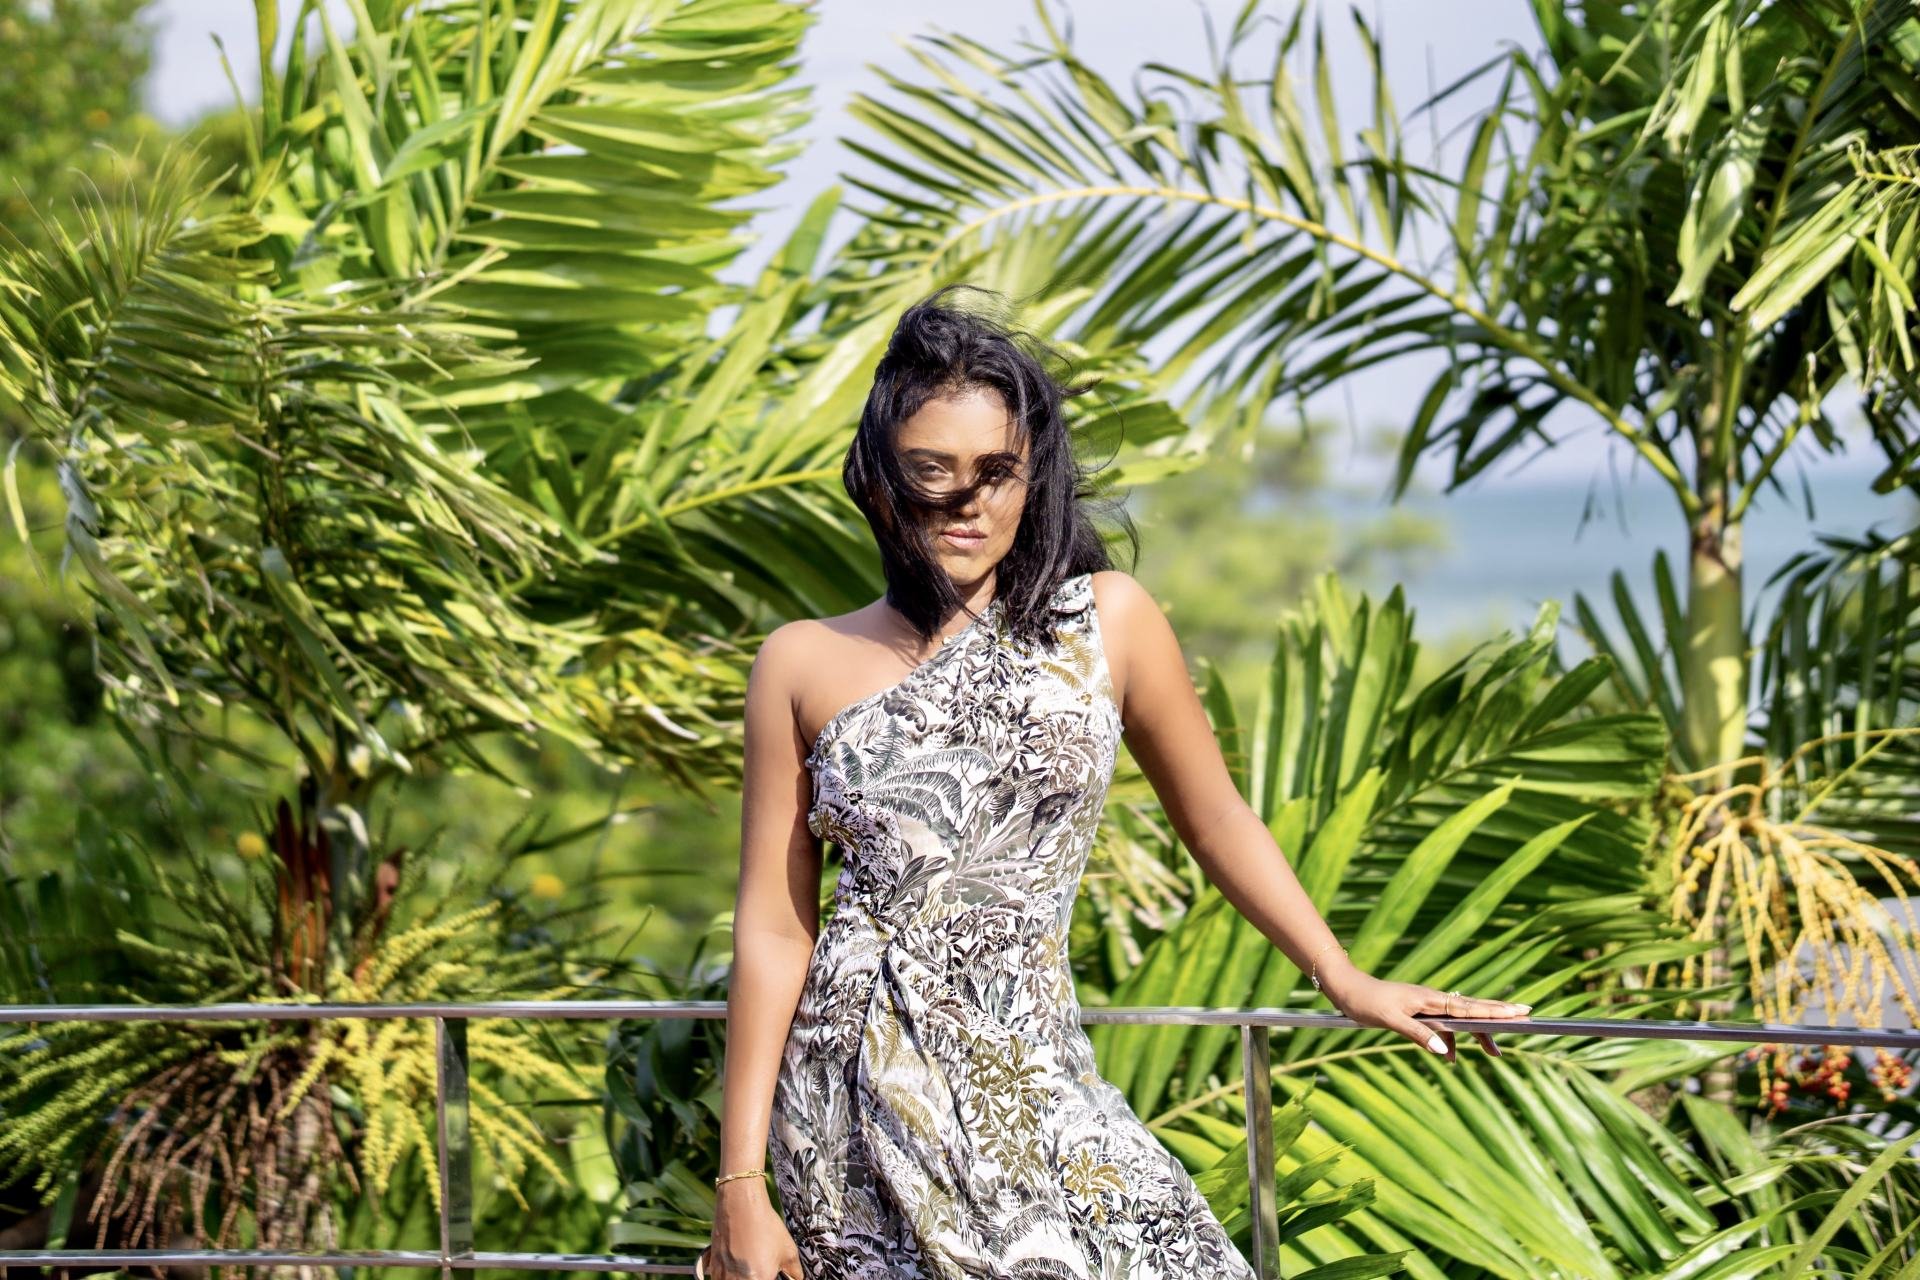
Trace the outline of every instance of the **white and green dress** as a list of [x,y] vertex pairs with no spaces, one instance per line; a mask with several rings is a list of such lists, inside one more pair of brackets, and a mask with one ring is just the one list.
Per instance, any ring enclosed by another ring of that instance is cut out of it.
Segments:
[[996,601],[899,682],[845,707],[825,725],[806,760],[815,784],[808,829],[845,853],[829,917],[818,936],[776,1081],[770,1134],[771,1172],[809,1280],[1251,1280],[1253,1275],[1182,1166],[1133,1113],[1122,1092],[1098,1075],[1066,958],[1068,923],[1111,780],[1122,731],[1088,573],[1065,579],[1053,594],[1054,648],[1013,640]]

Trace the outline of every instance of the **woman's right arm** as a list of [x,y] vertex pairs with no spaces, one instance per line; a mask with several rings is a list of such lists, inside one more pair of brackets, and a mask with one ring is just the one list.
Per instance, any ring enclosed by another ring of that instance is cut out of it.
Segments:
[[[774,1085],[819,928],[820,848],[805,825],[811,785],[804,766],[806,746],[797,727],[795,691],[805,665],[803,624],[788,623],[764,639],[750,670],[745,701],[740,873],[733,920],[733,960],[729,981],[719,1169],[722,1174],[765,1167]],[[731,1179],[718,1187],[713,1240],[704,1270],[709,1280],[770,1280],[781,1273],[803,1280],[796,1248],[773,1206],[765,1177]]]

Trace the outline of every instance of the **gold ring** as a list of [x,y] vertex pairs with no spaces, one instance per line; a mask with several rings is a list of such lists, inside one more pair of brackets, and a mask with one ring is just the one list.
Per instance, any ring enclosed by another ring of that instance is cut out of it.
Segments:
[[1453,1017],[1459,1016],[1453,1010],[1453,1001],[1461,997],[1457,991],[1448,992],[1449,999],[1448,1016]]

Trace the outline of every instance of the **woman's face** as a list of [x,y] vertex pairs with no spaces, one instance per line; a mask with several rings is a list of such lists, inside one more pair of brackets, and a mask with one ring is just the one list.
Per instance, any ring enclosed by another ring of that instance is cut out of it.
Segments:
[[954,398],[934,398],[902,424],[894,437],[903,470],[921,486],[939,492],[953,492],[978,477],[984,482],[966,504],[949,512],[925,512],[927,535],[939,562],[958,586],[978,582],[1007,554],[1018,529],[1027,493],[1026,450],[1015,445],[1015,427],[999,396],[990,390],[970,390]]

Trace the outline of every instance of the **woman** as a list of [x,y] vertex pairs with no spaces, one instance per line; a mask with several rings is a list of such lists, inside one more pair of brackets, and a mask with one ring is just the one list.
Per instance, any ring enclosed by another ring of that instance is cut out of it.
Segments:
[[[742,865],[736,909],[715,1230],[697,1269],[712,1280],[942,1280],[961,1276],[1147,1280],[1253,1276],[1187,1174],[1095,1069],[1065,957],[1067,927],[1122,735],[1208,879],[1350,1018],[1399,1032],[1452,1062],[1454,1040],[1414,1016],[1518,1017],[1527,1007],[1372,978],[1350,963],[1261,820],[1236,793],[1166,617],[1130,575],[1108,568],[1061,412],[1065,389],[1044,370],[1031,339],[955,302],[952,285],[904,312],[882,359],[845,465],[843,481],[875,533],[888,584],[886,597],[842,617],[785,624],[767,637],[753,665],[746,698]],[[819,926],[820,843],[831,838],[846,854],[828,923]]]

